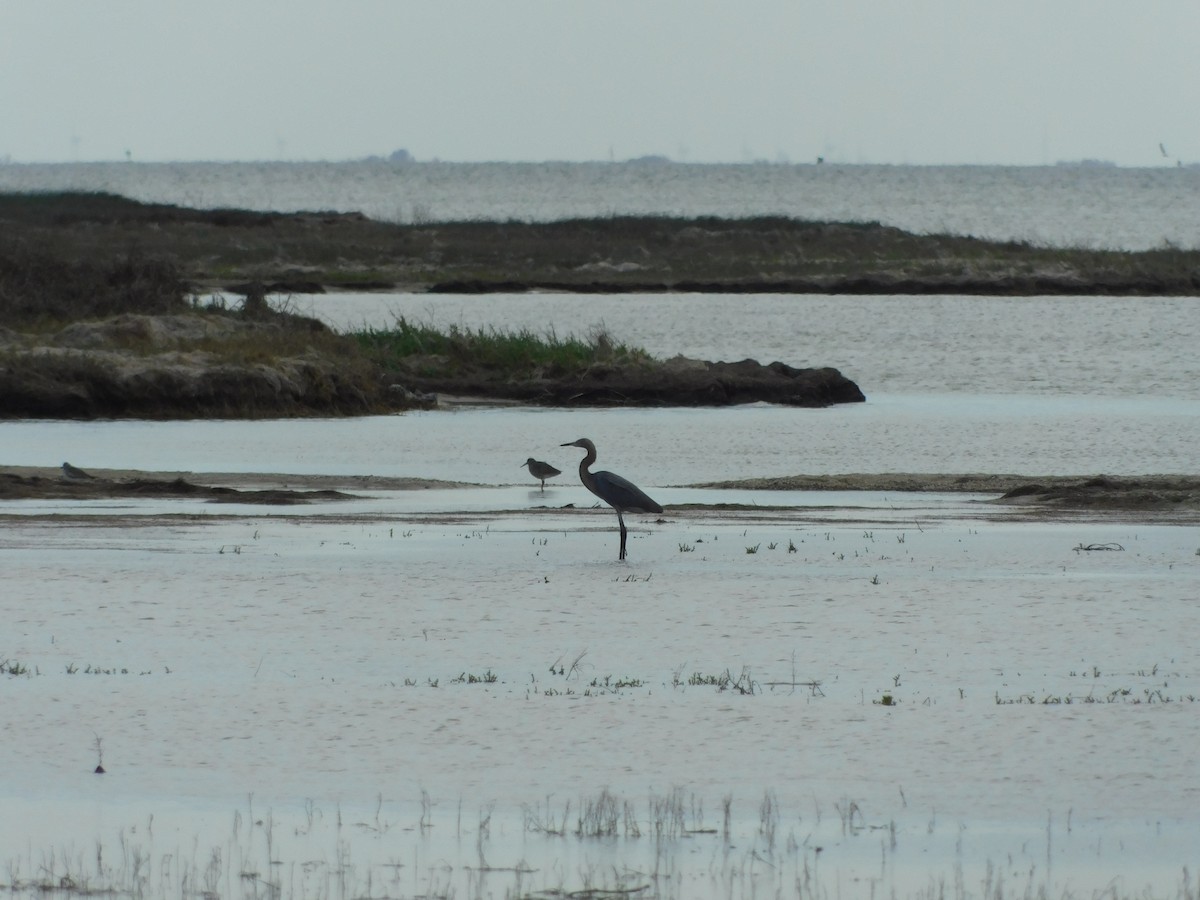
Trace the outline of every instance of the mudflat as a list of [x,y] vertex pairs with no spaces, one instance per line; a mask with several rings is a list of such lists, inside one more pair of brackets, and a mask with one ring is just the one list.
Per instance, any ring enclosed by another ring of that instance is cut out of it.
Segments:
[[1012,474],[885,474],[806,475],[709,483],[701,487],[772,490],[937,492],[950,493],[995,493],[997,502],[1065,508],[1157,511],[1200,509],[1200,476],[1183,475],[1149,476],[1031,476]]
[[[689,486],[718,490],[917,492],[995,494],[994,502],[1031,505],[1047,508],[1149,512],[1200,511],[1200,476],[1181,475],[1126,477],[1092,476],[1030,476],[1011,474],[976,474],[861,473],[830,475],[801,475],[696,484]],[[58,467],[6,467],[0,474],[0,500],[37,499],[95,499],[156,496],[205,499],[217,503],[303,504],[356,499],[356,492],[466,488],[473,486],[434,479],[393,477],[236,473],[149,472],[133,470],[91,469],[82,477],[66,477]]]

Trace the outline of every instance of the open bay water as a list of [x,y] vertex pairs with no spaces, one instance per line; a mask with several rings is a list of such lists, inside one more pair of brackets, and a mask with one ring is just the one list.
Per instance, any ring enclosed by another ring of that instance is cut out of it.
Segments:
[[919,233],[950,233],[1051,245],[1137,250],[1166,246],[1200,248],[1200,167],[1137,169],[1084,165],[1039,167],[728,164],[638,163],[413,163],[359,162],[122,163],[0,164],[0,191],[67,190],[110,191],[140,200],[198,207],[229,207],[281,211],[312,210],[357,211],[377,219],[403,222],[478,219],[547,221],[565,218],[638,214],[735,217],[779,215],[815,220],[876,221]]

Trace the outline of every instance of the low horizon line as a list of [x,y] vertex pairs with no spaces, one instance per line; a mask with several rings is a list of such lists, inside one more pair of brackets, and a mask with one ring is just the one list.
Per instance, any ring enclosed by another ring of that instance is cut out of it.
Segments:
[[0,166],[139,165],[335,165],[363,163],[401,167],[427,165],[625,165],[652,166],[804,167],[951,168],[1051,168],[1072,167],[1106,169],[1161,169],[1194,168],[1200,163],[1177,160],[1155,164],[1128,164],[1100,158],[1063,159],[1044,163],[988,162],[892,162],[833,160],[822,157],[803,161],[759,159],[751,160],[677,160],[661,154],[650,154],[620,159],[527,159],[521,160],[487,159],[474,160],[437,158],[393,160],[384,155],[370,154],[365,156],[332,158],[166,158],[126,159],[116,158],[20,160],[0,156]]

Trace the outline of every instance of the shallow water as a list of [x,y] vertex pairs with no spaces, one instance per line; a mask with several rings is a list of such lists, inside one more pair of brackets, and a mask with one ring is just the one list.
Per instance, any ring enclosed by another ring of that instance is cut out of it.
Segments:
[[508,294],[478,296],[349,293],[278,298],[291,309],[318,317],[341,330],[390,327],[400,316],[418,324],[504,330],[585,337],[601,327],[615,340],[664,358],[679,354],[709,360],[779,360],[794,366],[833,366],[860,385],[865,394],[938,394],[1120,397],[1200,400],[1200,361],[1192,349],[1200,344],[1200,319],[1195,298],[902,296],[659,294],[590,295]]
[[[1028,883],[1052,895],[1118,884],[1170,894],[1195,861],[1199,674],[1191,648],[1200,578],[1194,528],[1069,519],[1036,524],[967,496],[863,496],[830,511],[824,495],[791,494],[791,507],[731,513],[710,509],[631,518],[630,562],[618,564],[612,512],[588,509],[580,486],[559,484],[542,493],[523,487],[371,493],[366,501],[278,510],[128,500],[97,510],[15,504],[0,533],[7,660],[25,671],[3,677],[6,715],[19,724],[21,749],[6,765],[0,838],[10,884],[63,879],[172,897],[196,889],[303,897],[534,894],[602,887],[668,897],[861,895],[872,886],[900,896],[1003,875],[1010,897]],[[1119,544],[1124,550],[1080,552],[1086,544]],[[724,499],[724,492],[693,492],[687,500]]]
[[[882,399],[818,412],[754,406],[725,410],[465,410],[348,420],[249,422],[11,422],[0,424],[8,463],[55,465],[65,452],[84,467],[440,477],[475,486],[389,492],[352,478],[352,502],[283,508],[166,500],[24,501],[5,504],[0,550],[5,576],[5,711],[20,727],[21,748],[0,780],[0,842],[9,884],[67,883],[154,897],[208,890],[221,896],[554,896],[595,887],[670,898],[929,894],[932,884],[1001,896],[1106,889],[1172,895],[1195,864],[1198,671],[1191,651],[1200,581],[1195,527],[1086,515],[1034,521],[975,495],[714,491],[670,485],[753,474],[912,468],[927,453],[929,470],[1116,471],[1125,458],[1158,472],[1186,466],[1192,446],[1161,441],[1162,460],[1133,455],[1147,406],[1127,398],[949,396]],[[636,478],[660,502],[701,508],[630,519],[630,562],[617,563],[615,516],[593,504],[570,470],[578,451],[556,446],[581,432],[601,442],[601,462]],[[567,472],[537,491],[520,462],[541,449]],[[1173,401],[1158,413],[1186,423],[1187,402]],[[1087,411],[1096,433],[1086,448],[1077,438]]]
[[597,441],[601,465],[625,473],[646,488],[741,478],[856,472],[979,472],[1028,474],[1195,474],[1200,443],[1200,320],[1189,298],[929,298],[626,296],[588,298],[529,295],[420,297],[399,295],[329,295],[286,300],[341,327],[387,327],[398,315],[439,325],[580,334],[601,322],[617,340],[644,347],[654,354],[835,365],[862,387],[868,402],[811,410],[755,405],[724,409],[473,409],[357,419],[248,422],[0,422],[4,463],[48,467],[68,459],[77,466],[164,471],[321,473],[433,478],[494,485],[524,483],[523,461],[532,454],[570,472],[575,452],[558,445],[585,435]]
[[558,445],[585,435],[598,443],[600,467],[622,472],[646,488],[755,477],[872,472],[1063,474],[1195,474],[1195,447],[1200,445],[1200,415],[1195,404],[1180,402],[1146,403],[958,396],[890,397],[824,410],[801,410],[757,405],[718,410],[604,410],[469,409],[345,420],[173,422],[0,422],[6,465],[57,466],[65,458],[80,467],[196,472],[269,472],[418,477],[487,484],[527,483],[523,462],[531,454],[571,473],[578,452]]

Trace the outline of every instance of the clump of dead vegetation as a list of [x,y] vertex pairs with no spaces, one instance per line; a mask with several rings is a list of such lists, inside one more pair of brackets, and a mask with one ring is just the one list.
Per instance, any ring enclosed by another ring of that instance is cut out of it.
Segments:
[[177,267],[161,259],[144,258],[130,252],[105,261],[66,259],[30,247],[19,241],[0,243],[0,319],[10,327],[46,327],[58,323],[125,313],[155,315],[183,311],[187,306],[187,287]]
[[248,417],[368,413],[398,408],[397,398],[379,378],[378,368],[365,359],[353,340],[334,333],[319,322],[271,309],[260,296],[235,311],[220,304],[197,305],[176,265],[169,260],[130,253],[106,261],[65,259],[14,239],[0,243],[0,371],[0,417]]

